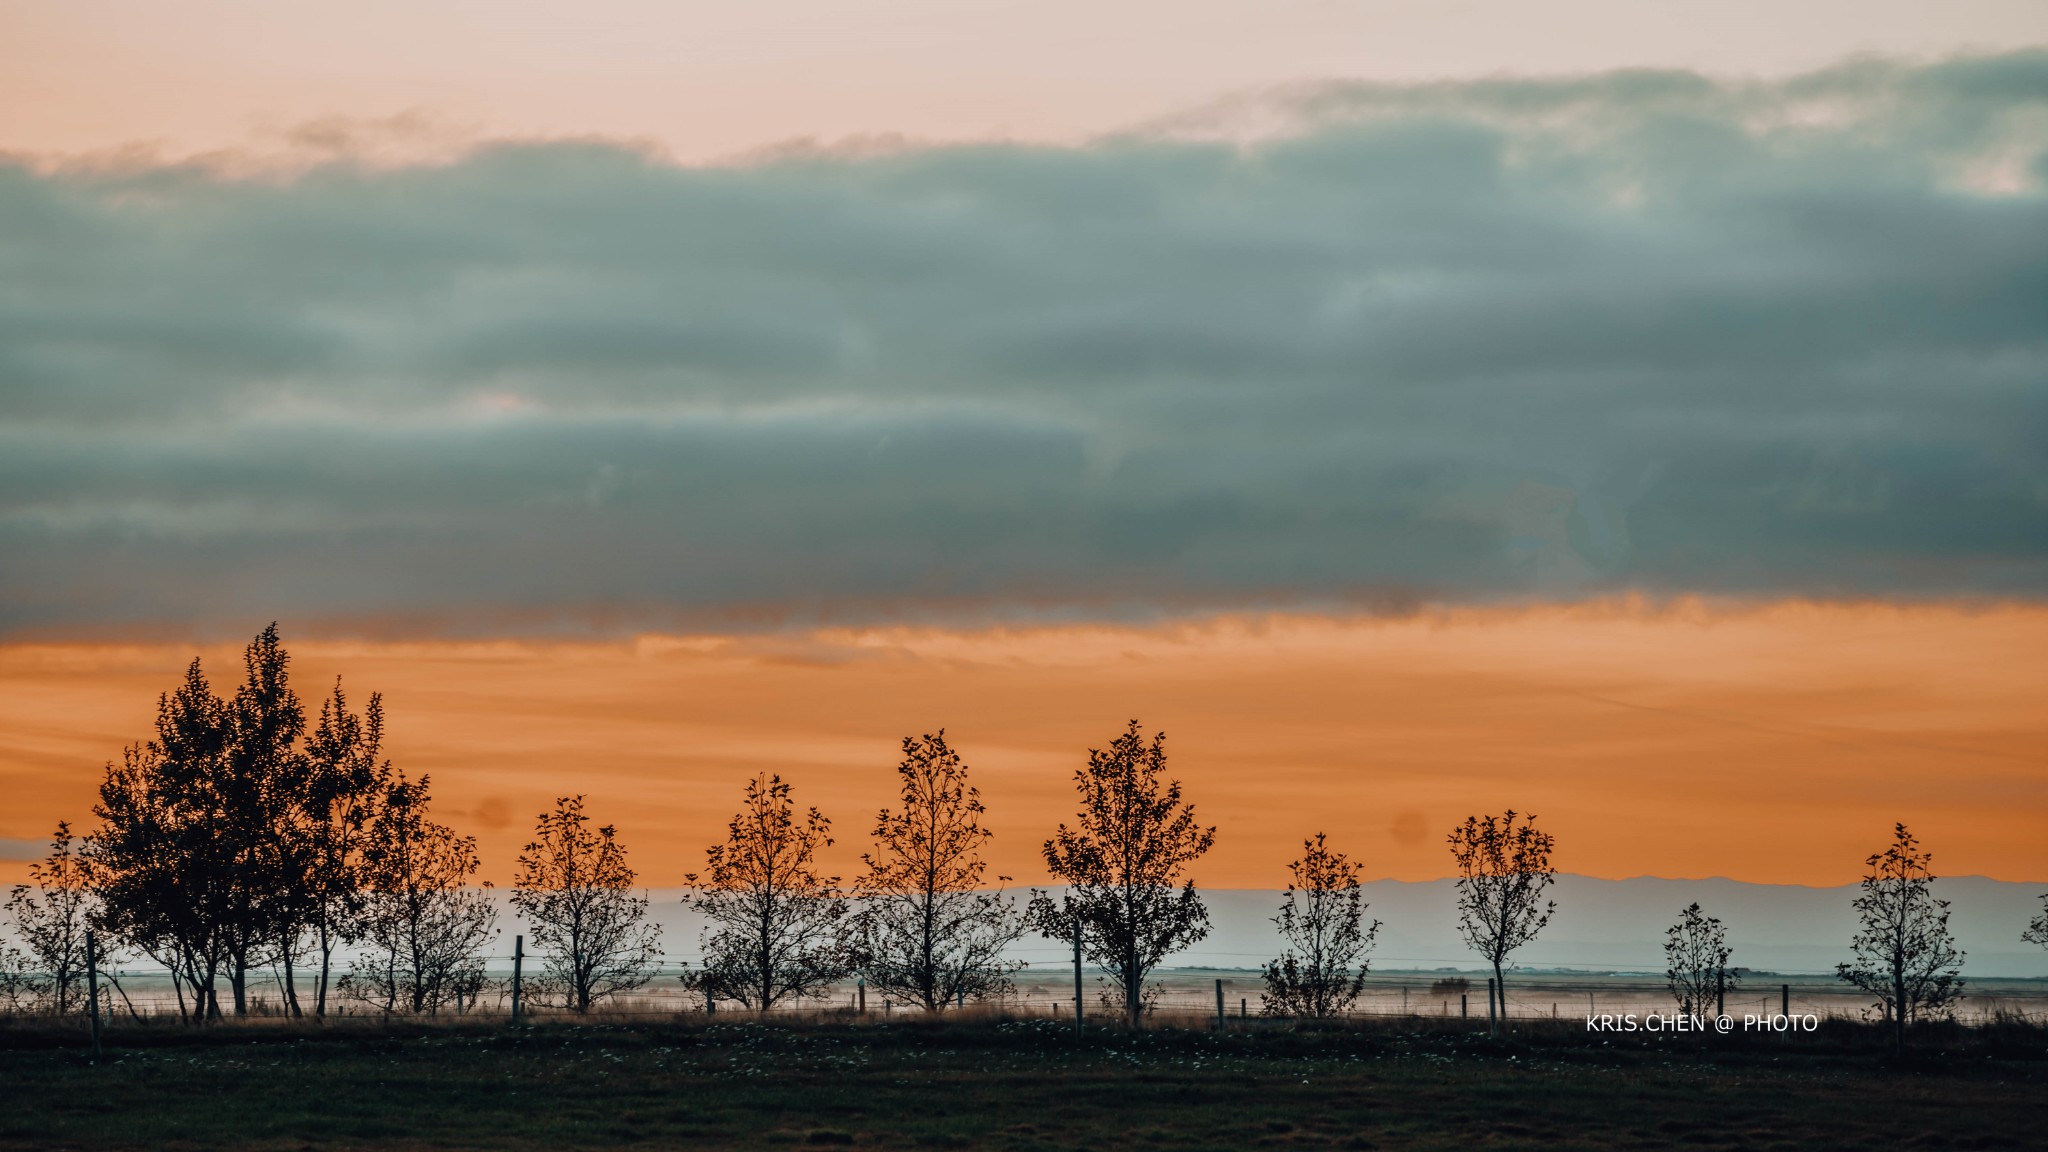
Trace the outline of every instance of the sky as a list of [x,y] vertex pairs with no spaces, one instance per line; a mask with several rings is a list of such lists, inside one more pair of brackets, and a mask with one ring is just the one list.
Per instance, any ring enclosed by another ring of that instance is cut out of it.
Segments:
[[1272,887],[1301,836],[1326,830],[1379,877],[1442,876],[1442,833],[1467,811],[1534,810],[1559,833],[1568,871],[1842,884],[1901,818],[1955,871],[2048,880],[2048,724],[2038,716],[2048,603],[2048,8],[2022,3],[962,3],[164,5],[0,2],[0,856],[27,857],[57,818],[87,824],[93,783],[195,654],[226,681],[240,640],[278,619],[311,698],[334,676],[388,696],[394,750],[480,838],[500,879],[533,810],[572,788],[618,816],[652,883],[675,884],[730,813],[748,773],[781,769],[836,820],[851,862],[904,735],[946,725],[986,781],[1003,869],[1036,881],[1035,844],[1064,813],[1070,772],[1132,717],[1170,732],[1174,768],[1221,831],[1205,882]]

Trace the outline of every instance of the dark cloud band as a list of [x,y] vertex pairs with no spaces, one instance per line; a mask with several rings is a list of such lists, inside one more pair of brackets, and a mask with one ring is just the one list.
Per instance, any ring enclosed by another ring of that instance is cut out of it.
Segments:
[[2032,53],[1922,67],[1864,64],[1763,86],[1660,73],[1548,82],[1300,90],[1270,105],[1290,126],[1255,141],[1226,137],[1239,107],[1078,148],[956,147],[861,155],[790,153],[744,166],[689,170],[610,144],[499,144],[446,164],[385,171],[336,165],[289,179],[229,179],[191,168],[0,172],[0,624],[11,634],[240,627],[259,617],[404,622],[405,629],[633,628],[703,621],[1081,614],[1586,596],[1619,590],[1744,595],[2041,597],[2048,580],[2048,60]]

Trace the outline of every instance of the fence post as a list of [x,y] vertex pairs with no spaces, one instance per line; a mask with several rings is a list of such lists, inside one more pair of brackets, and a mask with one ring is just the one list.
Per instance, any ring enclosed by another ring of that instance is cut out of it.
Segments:
[[522,1013],[523,947],[523,934],[515,936],[515,948],[513,958],[513,971],[511,987],[511,1021],[515,1024],[519,1023]]
[[1240,1003],[1240,1020],[1248,1019],[1248,998],[1241,998]]
[[1781,985],[1781,1016],[1789,1017],[1789,983]]
[[1217,1028],[1219,1032],[1224,1030],[1226,1026],[1226,1013],[1224,995],[1224,981],[1219,977],[1215,982],[1216,1000]]
[[1503,1013],[1496,1007],[1496,982],[1494,978],[1488,977],[1489,1035],[1497,1035],[1499,1016]]
[[859,1015],[864,1015],[866,1010],[865,997],[865,978],[863,974],[857,978],[857,1007]]
[[1716,1005],[1716,1016],[1725,1015],[1725,970],[1717,970]]
[[1078,1034],[1083,1030],[1082,926],[1080,917],[1077,912],[1074,923],[1074,955],[1075,1029]]
[[1460,997],[1461,1005],[1461,1020],[1469,1019],[1469,995],[1466,993],[1461,993]]
[[101,1034],[100,1001],[97,977],[97,963],[96,934],[88,928],[86,935],[86,962],[88,979],[89,1007],[91,1015],[91,1043],[93,1059],[98,1060],[101,1055]]

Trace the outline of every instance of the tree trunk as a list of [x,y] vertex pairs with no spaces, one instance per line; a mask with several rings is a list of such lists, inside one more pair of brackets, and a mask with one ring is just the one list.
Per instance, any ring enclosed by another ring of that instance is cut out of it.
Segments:
[[1495,1002],[1491,1027],[1496,1036],[1500,1026],[1504,1024],[1506,1019],[1506,1003],[1504,977],[1500,961],[1496,958],[1493,963],[1494,977],[1494,994]]
[[323,915],[319,928],[319,946],[321,954],[321,960],[315,995],[316,1004],[315,1011],[316,1017],[324,1019],[326,1012],[331,964],[331,956],[333,944],[328,925]]
[[1905,1041],[1907,1004],[1903,974],[1899,967],[1894,968],[1894,1022],[1895,1054],[1902,1055]]
[[294,967],[295,956],[293,946],[296,942],[295,938],[298,934],[296,929],[289,929],[280,941],[280,956],[283,973],[283,993],[287,1008],[293,1018],[303,1018],[303,1013],[296,989]]

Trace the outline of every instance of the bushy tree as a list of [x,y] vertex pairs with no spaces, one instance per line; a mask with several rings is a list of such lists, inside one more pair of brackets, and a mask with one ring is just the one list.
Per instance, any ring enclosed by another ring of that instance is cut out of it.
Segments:
[[1365,905],[1357,863],[1328,847],[1324,832],[1304,841],[1303,856],[1289,864],[1290,881],[1279,912],[1273,919],[1286,946],[1280,957],[1264,965],[1263,1011],[1270,1015],[1321,1018],[1332,1017],[1346,1011],[1362,992],[1369,963],[1366,958],[1374,944],[1381,922],[1364,923]]
[[598,1001],[646,985],[660,954],[659,928],[647,921],[648,899],[634,893],[635,871],[629,866],[613,825],[593,827],[583,808],[583,795],[560,797],[553,811],[538,816],[534,840],[523,847],[511,902],[527,919],[543,968],[542,987],[559,989],[568,1007],[581,1013]]
[[27,947],[26,960],[41,974],[38,980],[52,1010],[62,1015],[83,1008],[86,1002],[87,936],[94,907],[83,861],[74,849],[74,839],[68,822],[58,823],[47,856],[30,868],[30,884],[15,886],[6,904],[18,936]]
[[1534,827],[1534,815],[1521,815],[1510,809],[1502,816],[1470,817],[1452,831],[1447,840],[1458,872],[1457,887],[1461,933],[1468,945],[1485,958],[1492,968],[1501,1015],[1505,1015],[1504,965],[1510,953],[1533,940],[1555,912],[1555,902],[1543,899],[1556,874],[1550,860],[1554,838]]
[[295,972],[310,950],[319,954],[315,1012],[325,1012],[335,950],[355,938],[375,884],[368,875],[368,842],[382,803],[393,794],[392,766],[382,758],[383,709],[375,694],[361,717],[351,712],[338,679],[310,736],[304,710],[290,683],[290,658],[274,622],[252,639],[243,652],[244,678],[230,697],[216,695],[196,658],[175,690],[159,697],[154,738],[125,749],[120,764],[108,764],[94,811],[99,820],[79,855],[98,902],[94,923],[168,968],[182,1009],[195,1021],[221,1015],[217,982],[226,978],[236,1014],[247,1011],[249,977],[273,965],[289,1011],[301,1012]]
[[815,995],[853,970],[852,949],[846,922],[848,905],[838,877],[821,874],[816,861],[819,850],[831,844],[830,823],[814,806],[799,815],[789,786],[779,776],[756,777],[747,784],[743,809],[729,822],[727,840],[707,849],[707,871],[686,877],[695,891],[687,903],[711,922],[700,938],[705,966],[690,981],[712,999],[731,999],[763,1013],[788,998]]
[[1667,963],[1667,986],[1683,1011],[1704,1013],[1708,1004],[1719,1004],[1723,995],[1738,983],[1727,966],[1733,950],[1727,945],[1724,926],[1719,919],[1705,915],[1698,903],[1694,902],[1681,911],[1680,919],[1667,929],[1664,947]]
[[977,1000],[1002,995],[1010,986],[1009,974],[1018,966],[1001,955],[1025,930],[1014,902],[982,888],[988,873],[981,849],[992,834],[980,824],[985,810],[976,787],[968,782],[968,767],[947,743],[943,728],[938,733],[903,739],[903,759],[897,768],[901,809],[881,809],[873,833],[876,847],[862,857],[867,869],[856,884],[860,906],[854,923],[861,967],[869,984],[884,995],[937,1012],[963,998]]
[[1866,858],[1869,869],[1854,904],[1861,926],[1852,940],[1854,960],[1837,966],[1837,977],[1874,996],[1883,1019],[1892,1025],[1895,1048],[1902,1050],[1910,1021],[1949,1014],[1964,985],[1959,971],[1965,954],[1957,946],[1948,928],[1949,902],[1932,894],[1931,854],[1923,851],[1903,823],[1895,824],[1894,842],[1885,850]]
[[213,694],[198,661],[193,660],[177,690],[159,697],[155,739],[124,748],[121,763],[107,765],[94,812],[100,824],[84,843],[86,868],[99,902],[99,924],[170,970],[181,1010],[196,1021],[220,1016],[216,982],[228,955],[227,922],[236,904],[232,891],[245,874],[238,857],[225,793],[214,785],[227,738],[224,703]]
[[1136,719],[1106,750],[1090,749],[1088,765],[1074,775],[1081,806],[1075,828],[1062,824],[1041,850],[1049,871],[1069,886],[1058,903],[1045,892],[1034,892],[1027,914],[1028,924],[1048,937],[1068,941],[1079,923],[1087,958],[1111,975],[1112,1005],[1122,1010],[1134,1028],[1148,1005],[1146,976],[1167,956],[1207,937],[1210,919],[1185,869],[1214,845],[1215,828],[1198,826],[1192,805],[1182,801],[1180,781],[1165,779],[1166,756],[1163,731],[1148,742]]
[[429,819],[429,779],[410,781],[401,771],[393,780],[372,824],[364,856],[365,903],[361,919],[362,952],[337,989],[343,996],[387,1012],[438,1014],[444,1007],[460,1011],[473,1004],[484,983],[484,947],[494,934],[495,911],[485,891],[469,884],[479,866],[474,840]]
[[295,746],[305,727],[304,708],[289,683],[289,657],[274,621],[254,638],[244,651],[245,676],[223,713],[227,731],[213,786],[221,792],[232,856],[227,917],[223,925],[227,954],[227,970],[237,1015],[247,1011],[249,979],[254,971],[269,962],[279,970],[286,1007],[296,1016],[300,1011],[293,969],[303,952],[302,937],[314,911],[309,877],[313,866],[303,806],[308,794],[308,761]]

